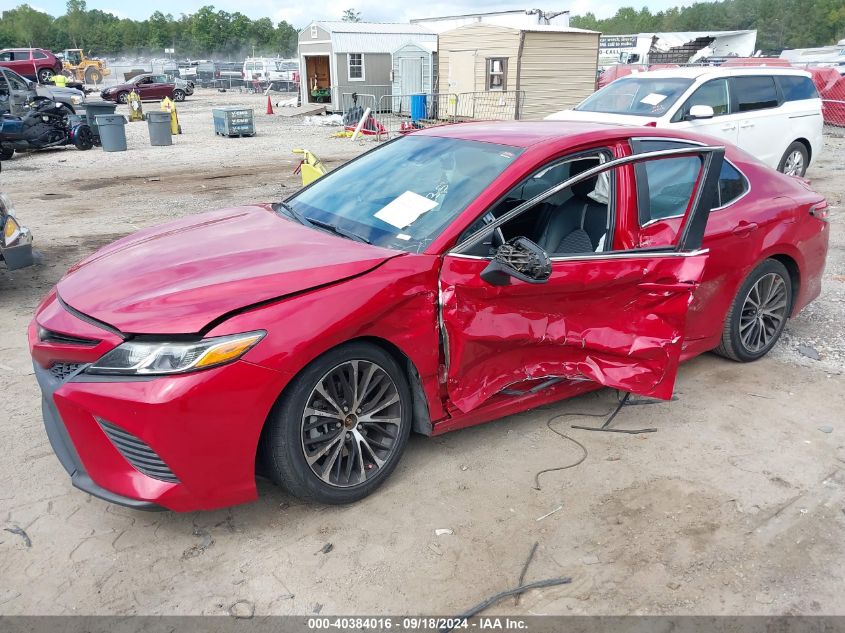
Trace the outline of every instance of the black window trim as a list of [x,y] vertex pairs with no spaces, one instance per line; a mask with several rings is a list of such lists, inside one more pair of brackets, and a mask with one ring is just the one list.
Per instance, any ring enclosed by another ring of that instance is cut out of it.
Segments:
[[[744,172],[731,161],[726,155],[722,161],[728,164],[740,174],[746,184],[746,186],[742,194],[731,200],[727,203],[711,209],[710,214],[726,209],[730,207],[750,193],[752,188],[751,181]],[[685,139],[681,139],[670,137],[632,137],[630,140],[632,152],[634,152],[633,141],[652,141],[673,142],[681,145],[685,144],[693,146],[706,146],[702,142]],[[638,207],[638,220],[639,228],[642,229],[661,221],[683,217],[686,213],[660,218],[652,219],[642,225]],[[639,187],[637,187],[637,198],[639,207],[640,196]]]

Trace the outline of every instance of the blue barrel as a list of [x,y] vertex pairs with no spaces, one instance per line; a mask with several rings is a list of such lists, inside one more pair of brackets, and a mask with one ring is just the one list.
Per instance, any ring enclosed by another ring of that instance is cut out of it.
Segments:
[[426,94],[416,94],[410,96],[410,112],[411,120],[415,122],[426,118]]

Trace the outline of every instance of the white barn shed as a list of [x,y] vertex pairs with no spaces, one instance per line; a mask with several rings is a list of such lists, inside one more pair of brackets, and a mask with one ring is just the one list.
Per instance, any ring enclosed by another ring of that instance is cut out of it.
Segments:
[[408,42],[392,53],[392,111],[405,113],[409,112],[410,95],[424,93],[429,94],[437,91],[437,79],[436,44],[429,42]]

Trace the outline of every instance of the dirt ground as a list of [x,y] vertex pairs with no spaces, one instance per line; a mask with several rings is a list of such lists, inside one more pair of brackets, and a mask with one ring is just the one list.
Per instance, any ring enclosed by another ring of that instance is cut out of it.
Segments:
[[[305,505],[263,481],[258,502],[222,511],[187,514],[137,512],[102,502],[74,489],[52,451],[41,423],[39,397],[26,346],[25,329],[39,300],[69,265],[100,246],[136,229],[206,209],[279,197],[296,185],[292,147],[307,146],[333,166],[373,145],[329,138],[332,130],[264,114],[265,97],[200,91],[180,109],[184,132],[171,148],[149,147],[143,122],[127,126],[130,152],[113,154],[69,149],[24,156],[3,163],[0,189],[10,194],[43,256],[41,265],[13,273],[0,269],[0,432],[4,454],[0,466],[0,614],[351,614],[456,613],[513,585],[535,540],[540,545],[526,580],[571,575],[573,584],[527,593],[517,608],[511,600],[489,610],[490,614],[845,614],[845,336],[842,331],[845,296],[845,267],[842,198],[845,187],[845,142],[836,139],[808,175],[833,204],[831,246],[822,297],[795,319],[774,352],[755,364],[741,365],[707,354],[681,368],[674,402],[624,408],[615,424],[623,428],[657,427],[657,433],[634,436],[569,430],[569,424],[600,422],[574,414],[609,412],[617,396],[607,390],[434,439],[414,437],[395,475],[373,496],[348,508]],[[238,103],[255,107],[259,134],[255,138],[229,139],[213,136],[211,105]],[[540,490],[533,489],[535,471],[569,463],[581,456],[580,449],[547,429],[548,422],[584,443],[589,455],[579,467],[542,476]]]

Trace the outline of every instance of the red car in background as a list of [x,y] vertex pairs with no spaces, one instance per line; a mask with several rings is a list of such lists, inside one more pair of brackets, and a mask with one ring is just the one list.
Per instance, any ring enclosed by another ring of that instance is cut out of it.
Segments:
[[52,52],[38,48],[16,48],[0,50],[0,65],[11,69],[25,77],[44,84],[49,83],[51,77],[62,72],[62,63]]
[[123,104],[127,103],[129,95],[133,90],[138,93],[142,101],[160,100],[167,97],[179,102],[184,101],[186,96],[186,90],[178,87],[172,80],[168,80],[166,76],[149,74],[140,74],[125,83],[109,87],[101,91],[101,98]]
[[547,121],[457,124],[430,128],[393,140],[327,174],[282,202],[236,207],[188,217],[123,238],[74,265],[39,306],[28,332],[49,440],[75,486],[103,499],[137,508],[163,507],[180,511],[217,508],[256,499],[256,465],[295,496],[327,503],[349,503],[370,494],[396,468],[411,431],[436,436],[605,386],[647,396],[670,398],[680,362],[710,349],[739,362],[757,360],[774,346],[787,320],[819,295],[828,242],[827,203],[802,180],[780,174],[735,147],[718,147],[706,138],[668,129]]

